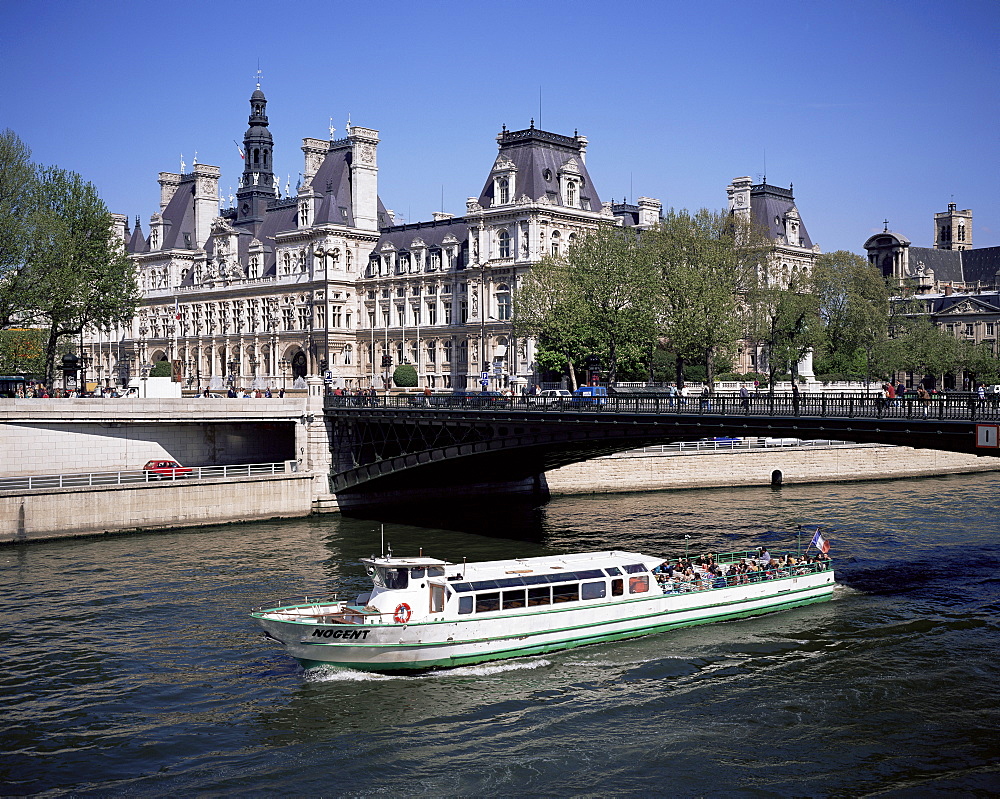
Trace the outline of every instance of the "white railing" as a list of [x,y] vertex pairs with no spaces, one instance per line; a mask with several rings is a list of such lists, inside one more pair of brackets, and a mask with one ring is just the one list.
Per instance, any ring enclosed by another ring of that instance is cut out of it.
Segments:
[[297,472],[299,464],[295,461],[284,462],[196,467],[181,467],[176,469],[146,470],[133,470],[129,471],[0,477],[0,491],[14,491],[77,487],[96,487],[142,483],[159,483],[193,479],[210,479],[219,480]]
[[690,442],[678,442],[660,445],[654,445],[618,453],[617,457],[626,457],[638,454],[651,455],[675,455],[717,451],[744,451],[760,449],[794,448],[809,447],[855,446],[854,442],[821,439],[813,440],[802,440],[795,438],[780,438],[749,437],[740,439],[706,440]]

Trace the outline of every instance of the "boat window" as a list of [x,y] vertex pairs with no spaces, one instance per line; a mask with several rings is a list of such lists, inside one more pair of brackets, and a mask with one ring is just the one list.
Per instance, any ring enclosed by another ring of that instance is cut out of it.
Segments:
[[646,567],[641,564],[628,564],[623,567],[625,572],[632,574],[643,573],[647,571]]
[[504,610],[519,608],[524,608],[526,605],[525,595],[526,593],[524,589],[519,590],[507,591],[502,592],[502,606]]
[[624,583],[623,579],[612,579],[612,596],[622,596],[624,592]]
[[548,575],[543,575],[548,583],[553,583],[564,582],[569,579],[573,579],[571,575],[561,574],[546,574]]
[[445,570],[443,566],[432,566],[427,568],[426,572],[428,577],[443,577],[445,573]]
[[420,579],[424,578],[425,574],[425,568],[421,567],[416,568],[412,568],[410,571],[410,576],[414,579]]
[[476,595],[476,613],[495,611],[500,610],[500,594],[498,593],[480,594]]
[[573,583],[566,585],[558,585],[553,587],[552,592],[553,603],[561,603],[579,600],[579,583]]
[[459,603],[458,614],[471,614],[473,611],[473,596],[469,595],[459,597]]
[[588,570],[576,572],[574,576],[580,580],[588,579],[603,578],[604,574],[598,569],[594,569],[592,570]]
[[503,588],[525,585],[520,577],[515,577],[513,578],[506,578],[495,581],[498,587]]
[[649,592],[649,579],[648,575],[642,575],[640,576],[634,576],[629,578],[629,592],[632,594]]
[[543,584],[548,582],[546,575],[529,575],[521,578],[525,585],[534,585]]
[[406,568],[387,568],[383,567],[378,569],[378,573],[375,580],[376,584],[379,584],[379,578],[381,578],[381,585],[388,589],[405,589],[408,585],[408,573]]
[[606,583],[604,580],[595,582],[586,582],[581,585],[581,598],[585,600],[591,599],[604,598],[606,595]]
[[616,576],[622,574],[622,571],[617,567],[610,567],[605,569],[606,574],[609,576]]
[[551,604],[551,589],[547,586],[542,587],[528,588],[528,606],[530,607]]
[[494,580],[482,580],[472,582],[472,588],[477,591],[498,588],[497,582]]
[[450,587],[457,593],[468,593],[472,591],[472,587],[470,583],[455,583]]

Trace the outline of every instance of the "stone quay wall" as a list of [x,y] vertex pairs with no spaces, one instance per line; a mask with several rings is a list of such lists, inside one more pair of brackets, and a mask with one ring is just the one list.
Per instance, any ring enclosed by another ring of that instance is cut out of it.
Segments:
[[771,485],[776,471],[780,473],[780,482],[785,484],[887,479],[1000,470],[1000,458],[979,456],[933,450],[865,444],[850,444],[821,447],[715,450],[681,454],[666,454],[656,450],[624,452],[562,467],[545,473],[549,491],[554,495],[762,485]]
[[215,480],[182,479],[177,481],[0,493],[0,543],[14,543],[97,534],[208,525],[307,516],[311,513],[313,497],[313,475],[306,471],[279,475]]

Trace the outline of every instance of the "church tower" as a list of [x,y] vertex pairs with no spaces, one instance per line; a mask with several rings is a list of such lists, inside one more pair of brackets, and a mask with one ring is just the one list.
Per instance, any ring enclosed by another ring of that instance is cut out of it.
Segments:
[[947,212],[934,214],[935,230],[934,249],[945,250],[964,250],[972,248],[972,212],[969,208],[958,212],[956,203],[949,203]]
[[277,197],[272,157],[273,143],[266,114],[266,99],[258,84],[250,99],[251,111],[249,118],[249,127],[244,137],[244,168],[237,194],[237,224],[258,223],[263,222],[267,203]]

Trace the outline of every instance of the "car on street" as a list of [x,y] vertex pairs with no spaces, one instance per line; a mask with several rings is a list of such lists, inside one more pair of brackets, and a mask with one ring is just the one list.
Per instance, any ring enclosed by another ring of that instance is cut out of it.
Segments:
[[143,466],[143,471],[148,473],[149,479],[155,479],[160,480],[187,477],[193,474],[194,470],[191,468],[183,466],[174,460],[150,460]]
[[529,405],[540,405],[544,406],[553,405],[563,405],[572,399],[573,395],[571,391],[564,389],[546,389],[537,394],[529,395],[527,399]]

